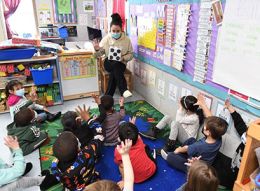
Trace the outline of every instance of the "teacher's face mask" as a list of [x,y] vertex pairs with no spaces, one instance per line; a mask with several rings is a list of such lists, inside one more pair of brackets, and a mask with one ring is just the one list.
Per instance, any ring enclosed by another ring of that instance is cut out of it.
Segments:
[[121,36],[121,32],[117,33],[111,33],[112,38],[116,39],[116,40],[120,38]]

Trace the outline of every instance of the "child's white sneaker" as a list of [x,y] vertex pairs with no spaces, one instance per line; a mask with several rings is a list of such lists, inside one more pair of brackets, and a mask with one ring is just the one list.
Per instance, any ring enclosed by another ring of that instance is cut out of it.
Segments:
[[132,93],[128,90],[127,90],[123,93],[123,97],[126,98],[133,96],[132,95]]

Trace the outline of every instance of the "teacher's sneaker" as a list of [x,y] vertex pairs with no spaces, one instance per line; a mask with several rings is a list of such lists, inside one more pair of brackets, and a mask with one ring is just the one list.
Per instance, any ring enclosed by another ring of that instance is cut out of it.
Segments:
[[123,93],[123,97],[126,98],[133,96],[132,95],[132,93],[128,90],[127,90]]

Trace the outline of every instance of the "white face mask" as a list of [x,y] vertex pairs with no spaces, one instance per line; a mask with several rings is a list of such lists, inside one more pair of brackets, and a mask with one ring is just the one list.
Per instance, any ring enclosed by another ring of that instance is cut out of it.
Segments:
[[23,97],[25,93],[25,89],[23,88],[15,91],[15,95],[22,97]]

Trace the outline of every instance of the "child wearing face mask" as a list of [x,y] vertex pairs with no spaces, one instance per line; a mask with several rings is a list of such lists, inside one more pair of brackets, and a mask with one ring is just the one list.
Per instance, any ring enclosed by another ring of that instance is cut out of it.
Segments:
[[31,99],[29,100],[24,96],[25,92],[25,89],[23,88],[23,84],[17,80],[12,80],[7,84],[5,89],[6,91],[7,99],[7,103],[10,109],[10,112],[12,120],[14,119],[14,114],[18,112],[21,108],[25,106],[30,108],[35,111],[35,118],[36,118],[38,122],[42,122],[46,120],[51,121],[53,121],[59,117],[60,117],[61,113],[62,112],[54,113],[56,114],[51,114],[46,107],[38,104],[34,103],[36,101],[37,97],[36,93],[31,93]]
[[[96,40],[93,44],[95,51],[95,57],[101,57],[105,55],[104,66],[105,70],[110,73],[109,78],[108,87],[104,95],[109,95],[113,97],[116,87],[118,87],[121,95],[126,98],[131,96],[132,94],[127,88],[127,84],[124,75],[126,69],[126,65],[128,61],[132,60],[133,56],[133,50],[131,40],[127,37],[123,31],[123,23],[121,18],[119,14],[116,13],[111,16],[112,20],[110,24],[110,33],[103,38],[99,44]],[[121,57],[118,57],[118,60],[113,60],[110,58],[108,58],[111,48],[117,48],[121,50]]]

